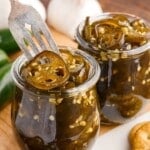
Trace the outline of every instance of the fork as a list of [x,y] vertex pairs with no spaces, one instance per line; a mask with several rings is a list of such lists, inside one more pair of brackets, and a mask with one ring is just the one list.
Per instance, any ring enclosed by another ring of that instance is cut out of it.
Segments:
[[9,27],[10,30],[13,36],[20,48],[26,56],[27,60],[31,60],[31,59],[42,51],[44,50],[48,50],[53,49],[51,50],[58,54],[59,54],[59,50],[54,40],[53,39],[49,29],[48,28],[46,24],[42,19],[38,12],[31,6],[26,5],[22,4],[17,0],[10,0],[11,4],[11,10],[8,21]]

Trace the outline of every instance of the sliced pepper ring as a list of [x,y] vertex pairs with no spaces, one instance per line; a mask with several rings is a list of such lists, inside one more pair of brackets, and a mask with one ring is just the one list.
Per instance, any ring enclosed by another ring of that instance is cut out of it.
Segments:
[[39,54],[32,60],[29,62],[22,68],[21,73],[24,78],[25,78],[26,82],[33,86],[34,87],[43,90],[49,90],[59,86],[63,84],[68,80],[69,76],[69,72],[67,67],[63,59],[57,54],[51,51],[44,51]]
[[[103,50],[104,49],[109,49],[107,48],[111,49],[115,47],[117,48],[118,47],[119,49],[124,42],[124,35],[121,29],[117,27],[112,26],[105,24],[106,25],[102,24],[104,25],[99,24],[101,25],[95,27],[95,32],[96,32],[98,37],[97,38],[97,42]],[[104,34],[99,32],[100,29],[98,28],[103,28],[104,32],[105,32]]]

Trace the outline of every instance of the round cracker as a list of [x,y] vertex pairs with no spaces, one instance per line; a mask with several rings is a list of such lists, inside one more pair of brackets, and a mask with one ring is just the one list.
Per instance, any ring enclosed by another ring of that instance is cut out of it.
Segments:
[[138,128],[135,132],[132,138],[131,143],[133,149],[139,149],[146,150],[150,150],[150,122],[146,122],[144,123],[139,127]]
[[132,127],[131,131],[130,129],[129,137],[129,141],[132,142],[133,139],[135,134],[140,127],[141,127],[146,123],[148,122],[142,122],[140,123],[139,123]]

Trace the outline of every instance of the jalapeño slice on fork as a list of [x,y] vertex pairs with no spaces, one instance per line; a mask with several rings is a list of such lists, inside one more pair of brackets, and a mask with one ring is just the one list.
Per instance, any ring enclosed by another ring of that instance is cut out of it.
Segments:
[[67,67],[63,59],[57,54],[52,51],[44,50],[46,51],[41,52],[25,65],[24,66],[21,71],[21,73],[24,78],[28,84],[32,85],[32,86],[41,90],[49,90],[59,86],[63,84],[68,80],[69,76],[69,72]]

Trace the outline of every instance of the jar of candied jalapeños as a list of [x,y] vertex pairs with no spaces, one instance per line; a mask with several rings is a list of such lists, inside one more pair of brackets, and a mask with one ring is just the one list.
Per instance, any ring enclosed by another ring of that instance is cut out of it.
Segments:
[[[26,82],[24,78],[24,69],[26,69],[26,60],[23,55],[18,58],[14,63],[12,69],[12,73],[13,79],[16,85],[16,91],[14,99],[12,105],[12,122],[17,135],[18,139],[21,139],[22,146],[27,149],[34,150],[81,150],[90,149],[97,136],[99,132],[99,127],[100,121],[99,112],[98,97],[96,89],[96,84],[99,78],[100,74],[100,68],[98,64],[94,58],[82,51],[67,47],[60,47],[61,55],[65,62],[70,72],[70,76],[68,80],[60,86],[49,90],[43,90],[38,88],[38,85],[34,87],[32,84]],[[29,75],[38,76],[37,68],[41,71],[41,66],[40,62],[29,64],[33,67],[29,73]],[[48,58],[45,62],[46,63],[52,59]],[[51,71],[47,67],[46,68],[47,71]],[[63,73],[60,70],[59,74]],[[36,65],[38,65],[36,69],[35,68]]]
[[150,27],[148,23],[142,19],[136,16],[130,14],[122,13],[105,13],[98,17],[87,17],[85,21],[82,22],[77,29],[76,38],[80,48],[89,53],[97,59],[101,68],[101,75],[97,85],[98,95],[99,93],[101,104],[101,111],[102,118],[101,122],[106,124],[119,123],[124,123],[134,118],[140,114],[144,112],[149,105],[150,99]]

